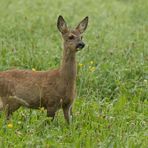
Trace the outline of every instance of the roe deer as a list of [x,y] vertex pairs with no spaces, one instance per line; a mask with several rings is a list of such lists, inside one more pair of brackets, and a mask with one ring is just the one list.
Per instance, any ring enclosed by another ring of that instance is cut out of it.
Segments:
[[85,17],[74,30],[70,30],[67,26],[65,21],[63,17],[59,15],[57,25],[58,30],[61,32],[64,42],[64,48],[63,55],[60,68],[55,70],[47,71],[42,71],[20,70],[11,70],[0,72],[0,110],[7,109],[6,116],[8,119],[10,115],[21,106],[24,106],[30,108],[35,108],[44,107],[47,111],[47,116],[54,118],[56,111],[62,107],[65,119],[69,124],[70,120],[70,115],[72,115],[72,105],[74,101],[75,94],[76,68],[76,52],[83,48],[86,45],[82,42],[82,38],[81,34],[86,30],[88,23],[88,17]]

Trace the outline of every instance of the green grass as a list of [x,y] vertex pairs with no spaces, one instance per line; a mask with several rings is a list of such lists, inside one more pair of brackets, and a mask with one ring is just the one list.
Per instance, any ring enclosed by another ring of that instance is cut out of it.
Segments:
[[[101,148],[109,147],[114,148],[118,147],[141,148],[146,148],[148,144],[148,84],[148,5],[148,1],[144,0],[87,0],[83,1],[71,0],[47,0],[0,0],[0,71],[16,67],[20,69],[30,69],[34,68],[38,70],[45,70],[58,67],[61,59],[62,48],[62,43],[60,35],[56,27],[56,23],[58,15],[62,14],[70,26],[76,26],[78,22],[88,15],[89,17],[89,25],[84,37],[86,48],[77,54],[78,67],[77,88],[77,97],[74,106],[74,118],[71,125],[67,126],[65,122],[61,111],[57,114],[56,119],[52,122],[46,116],[46,112],[39,110],[31,110],[22,108],[14,113],[10,121],[6,121],[3,114],[0,115],[0,147],[79,147],[88,147],[92,148],[103,147]],[[10,122],[14,127],[8,128]]]

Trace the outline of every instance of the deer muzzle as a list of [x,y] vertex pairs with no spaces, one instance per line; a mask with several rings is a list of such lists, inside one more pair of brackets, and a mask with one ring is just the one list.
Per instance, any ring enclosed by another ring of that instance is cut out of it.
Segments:
[[76,48],[82,49],[83,47],[84,49],[85,44],[82,42],[81,42],[77,44]]

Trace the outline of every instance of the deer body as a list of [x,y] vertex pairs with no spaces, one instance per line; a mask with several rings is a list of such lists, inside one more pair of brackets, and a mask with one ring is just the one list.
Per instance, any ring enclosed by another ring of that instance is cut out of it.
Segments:
[[64,47],[63,56],[60,68],[55,70],[43,71],[19,70],[11,70],[0,72],[0,110],[7,109],[7,118],[16,110],[21,106],[25,106],[31,108],[36,108],[43,107],[47,109],[47,116],[54,118],[56,111],[61,108],[63,109],[65,119],[69,124],[70,116],[72,112],[72,106],[75,96],[75,91],[76,71],[77,73],[76,66],[76,52],[80,47],[80,49],[84,47],[84,43],[80,40],[80,34],[86,29],[88,21],[87,17],[77,26],[76,30],[72,31],[68,29],[65,21],[62,16],[59,16],[57,26],[59,30],[62,34],[64,41]]

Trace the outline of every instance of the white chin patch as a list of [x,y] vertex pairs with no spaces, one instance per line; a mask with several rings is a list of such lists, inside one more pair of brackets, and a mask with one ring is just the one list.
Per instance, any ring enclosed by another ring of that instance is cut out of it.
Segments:
[[1,97],[0,98],[0,110],[3,109],[3,103]]

